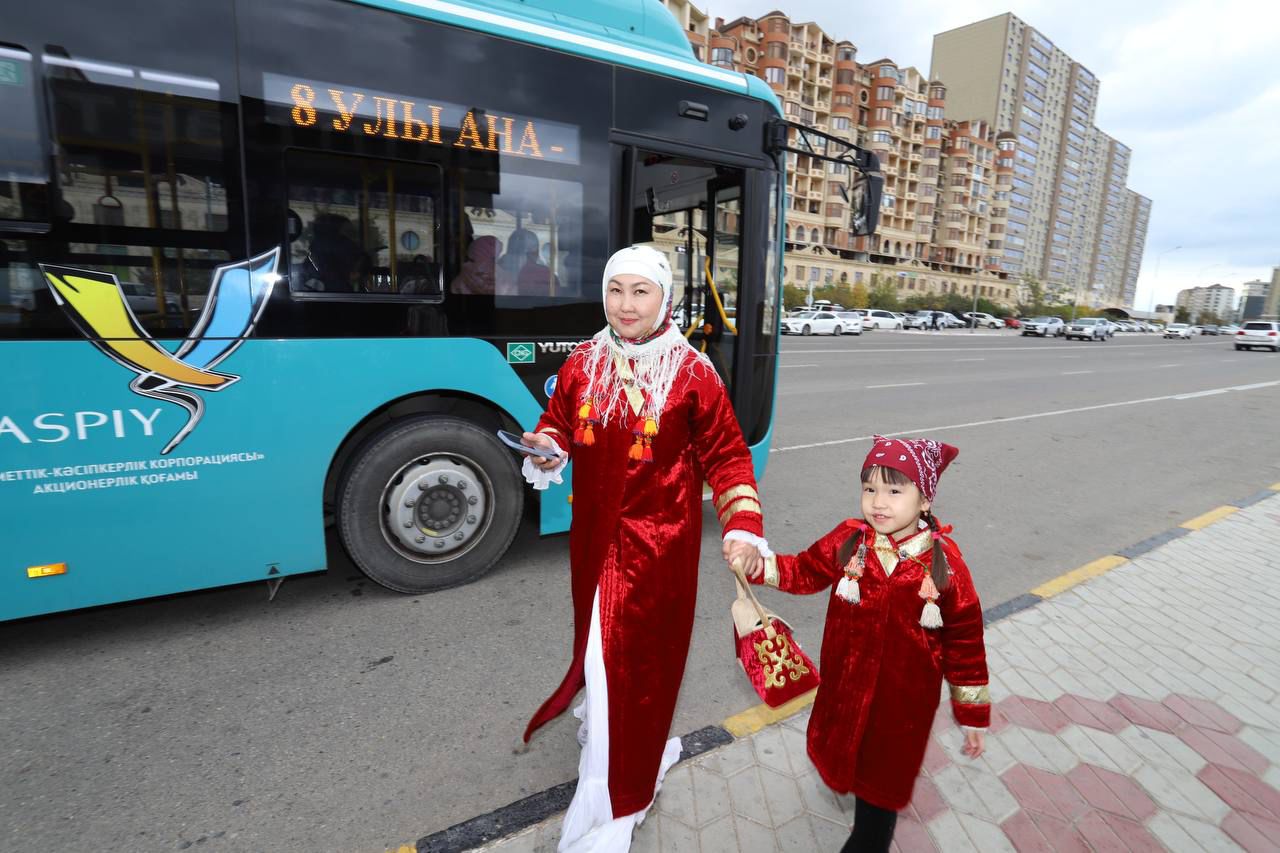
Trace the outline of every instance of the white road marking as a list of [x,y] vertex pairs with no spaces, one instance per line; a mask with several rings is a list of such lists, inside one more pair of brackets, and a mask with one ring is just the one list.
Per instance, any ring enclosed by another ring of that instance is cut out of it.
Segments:
[[978,362],[985,361],[985,358],[969,358],[965,359],[955,359],[956,362]]
[[820,365],[813,363],[808,363],[806,364],[784,364],[778,365],[782,368],[789,368],[812,367],[816,367]]
[[[1182,400],[1231,391],[1245,391],[1280,386],[1280,380],[1268,382],[1209,389],[1203,392],[1190,392],[1179,395],[1169,395],[1108,403],[1076,408],[1057,410],[956,424],[926,427],[881,434],[885,437],[930,434],[945,430],[952,430],[1029,420],[1172,400]],[[868,435],[851,438],[774,448],[770,452],[775,453],[834,446],[872,440],[874,436]]]
[[1157,365],[1157,367],[1162,368],[1168,368],[1182,366],[1181,363],[1167,363],[1165,364]]
[[1084,370],[1080,371],[1073,371],[1063,372],[1062,375],[1076,375],[1091,374],[1095,372],[1091,370]]
[[[802,347],[789,348],[782,351],[783,355],[792,354],[819,355],[857,353],[866,354],[889,353],[982,352],[1002,352],[1033,351],[1053,354],[1061,351],[1051,344],[1042,346],[1003,346],[999,347],[979,346],[887,348],[878,349],[869,347],[854,349],[826,349]],[[1122,344],[1105,347],[1106,350],[1133,348],[1153,349],[1159,345],[1143,344],[1135,344],[1129,345]],[[1066,358],[1079,356],[1060,356]]]
[[911,382],[907,383],[898,383],[866,386],[866,390],[875,389],[891,388],[904,387],[921,386],[927,384],[923,382]]

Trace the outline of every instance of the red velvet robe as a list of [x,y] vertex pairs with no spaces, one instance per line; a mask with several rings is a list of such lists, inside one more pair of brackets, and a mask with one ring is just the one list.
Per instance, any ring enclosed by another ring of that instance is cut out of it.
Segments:
[[[767,561],[764,582],[790,593],[809,594],[831,588],[821,655],[821,681],[808,725],[807,753],[827,785],[839,793],[850,793],[884,809],[900,810],[910,803],[914,782],[920,770],[945,677],[951,687],[953,713],[959,725],[988,727],[990,712],[981,605],[963,557],[952,539],[943,537],[944,551],[953,575],[938,601],[944,627],[932,630],[919,625],[924,602],[918,595],[926,569],[932,564],[932,540],[927,529],[897,542],[878,534],[861,520],[849,519],[797,556],[781,555]],[[867,547],[858,605],[836,596],[834,586],[842,578],[844,566],[836,554],[851,536],[863,537]],[[913,558],[899,559],[891,574],[885,575],[877,545],[905,550]]]
[[686,370],[675,380],[652,444],[652,463],[630,460],[635,415],[629,406],[622,421],[595,425],[592,446],[572,444],[588,382],[582,367],[586,344],[573,353],[559,372],[556,389],[537,429],[550,434],[573,461],[573,516],[569,544],[574,620],[573,659],[561,684],[531,719],[524,737],[565,710],[584,684],[583,662],[596,587],[600,593],[599,614],[609,702],[609,789],[615,819],[643,809],[652,801],[660,760],[669,731],[687,657],[694,618],[701,539],[703,482],[710,482],[723,528],[763,534],[752,460],[720,377],[689,349]]

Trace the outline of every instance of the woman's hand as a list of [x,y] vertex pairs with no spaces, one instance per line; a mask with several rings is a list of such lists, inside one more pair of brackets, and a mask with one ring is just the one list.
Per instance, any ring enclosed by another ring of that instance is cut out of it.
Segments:
[[752,581],[757,581],[763,576],[764,568],[764,560],[755,546],[747,542],[730,539],[723,543],[722,553],[726,561],[731,567],[735,560],[740,560],[746,577]]
[[[553,441],[547,434],[526,432],[522,434],[522,443],[526,446],[552,452],[556,447]],[[558,458],[545,458],[534,455],[526,456],[536,468],[546,471],[552,470],[561,464],[563,453]]]
[[961,751],[971,759],[975,759],[981,756],[985,749],[985,730],[965,729],[965,741]]

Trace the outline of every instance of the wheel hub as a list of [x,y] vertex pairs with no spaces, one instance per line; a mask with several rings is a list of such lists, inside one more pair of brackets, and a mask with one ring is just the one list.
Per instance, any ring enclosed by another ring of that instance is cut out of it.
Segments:
[[492,504],[491,487],[477,465],[460,457],[440,455],[419,459],[407,465],[386,485],[385,498],[384,529],[393,545],[410,558],[422,562],[444,562],[458,557],[475,543],[488,525],[490,508]]

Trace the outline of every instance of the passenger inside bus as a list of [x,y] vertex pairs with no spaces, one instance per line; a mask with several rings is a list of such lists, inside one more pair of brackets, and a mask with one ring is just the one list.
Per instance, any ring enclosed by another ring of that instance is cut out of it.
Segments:
[[312,235],[308,251],[301,270],[301,285],[295,289],[317,292],[348,293],[361,291],[371,263],[360,245],[349,235],[354,232],[354,226],[347,217],[337,214],[325,213],[317,215],[312,223]]
[[524,296],[555,295],[560,286],[559,278],[541,261],[539,240],[533,232],[519,227],[508,238],[506,254],[497,261],[496,292],[501,295],[520,295]]
[[467,256],[458,275],[451,282],[451,292],[455,294],[478,295],[494,295],[496,291],[497,261],[503,245],[495,236],[482,236],[473,240],[468,247]]

